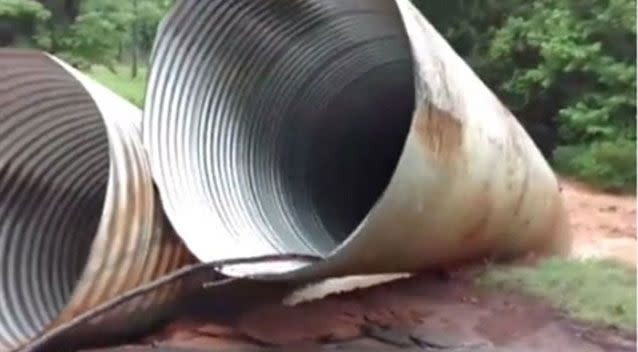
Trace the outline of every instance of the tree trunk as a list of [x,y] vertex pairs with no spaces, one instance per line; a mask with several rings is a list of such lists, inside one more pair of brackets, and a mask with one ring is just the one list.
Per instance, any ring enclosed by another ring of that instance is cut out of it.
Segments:
[[123,52],[124,50],[122,40],[120,40],[118,44],[118,50],[117,57],[117,61],[121,63],[123,60]]
[[37,0],[42,4],[51,12],[51,21],[57,26],[61,27],[65,27],[69,25],[74,22],[79,13],[80,7],[80,0]]
[[132,58],[131,77],[136,78],[138,74],[138,45],[139,47],[138,38],[138,0],[133,0],[133,16],[134,16],[132,24]]

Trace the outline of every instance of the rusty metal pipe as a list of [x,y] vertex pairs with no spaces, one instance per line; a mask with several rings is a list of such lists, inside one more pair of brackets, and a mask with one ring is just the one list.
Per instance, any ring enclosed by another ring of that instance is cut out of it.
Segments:
[[153,187],[138,128],[141,111],[51,55],[33,51],[0,50],[0,351],[12,350],[35,336],[125,292],[171,271],[188,262],[188,254],[166,227]]
[[[154,52],[141,140],[137,134],[138,111],[54,57],[27,52],[0,52],[0,329],[0,352],[40,335],[26,350],[48,350],[50,346],[111,340],[149,327],[169,310],[177,297],[200,290],[213,271],[260,280],[306,280],[353,274],[413,271],[446,266],[487,257],[504,258],[529,252],[562,253],[570,244],[557,178],[518,122],[408,0],[181,0],[160,28]],[[206,275],[180,273],[143,285],[192,261],[164,224],[152,189],[151,172],[157,184],[167,216],[190,250],[202,261],[226,264],[206,267]],[[318,263],[305,260],[231,260],[290,253],[323,257]]]
[[143,123],[143,139],[168,218],[191,251],[202,261],[283,253],[300,253],[325,257],[323,263],[299,266],[245,266],[226,271],[236,275],[265,274],[278,279],[300,279],[351,274],[408,271],[446,266],[478,258],[515,256],[531,251],[559,253],[568,247],[569,239],[557,178],[519,123],[408,0],[262,0],[180,0],[161,27],[155,47]]

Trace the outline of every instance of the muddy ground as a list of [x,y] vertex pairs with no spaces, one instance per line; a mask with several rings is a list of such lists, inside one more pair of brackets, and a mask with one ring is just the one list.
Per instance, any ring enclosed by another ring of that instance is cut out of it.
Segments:
[[[180,319],[135,346],[115,350],[138,351],[259,351],[263,350],[300,351],[551,351],[572,352],[636,351],[635,333],[573,321],[543,301],[517,294],[485,290],[476,286],[471,273],[465,272],[443,277],[421,276],[401,279],[366,289],[360,289],[292,306],[271,302],[247,311],[226,312],[221,316],[208,316],[206,321],[189,318]],[[574,182],[564,181],[563,188],[574,236],[573,257],[578,258],[610,258],[636,268],[636,197],[601,194]],[[326,284],[326,290],[349,283]]]

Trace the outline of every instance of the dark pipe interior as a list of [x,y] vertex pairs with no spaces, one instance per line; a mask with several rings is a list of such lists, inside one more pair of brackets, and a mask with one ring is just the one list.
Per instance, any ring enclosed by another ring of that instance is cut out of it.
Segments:
[[[330,44],[342,49],[341,55],[327,56],[326,61],[314,63],[315,76],[299,76],[301,94],[295,95],[281,127],[285,132],[278,153],[282,161],[277,166],[285,181],[282,193],[287,194],[292,216],[299,226],[297,230],[312,240],[327,238],[332,239],[318,246],[325,251],[331,250],[347,238],[366,216],[386,188],[394,172],[410,128],[415,101],[413,72],[410,45],[397,9],[393,3],[347,1],[343,7],[358,5],[349,18],[352,22],[337,30]],[[312,45],[315,38],[295,38]],[[325,32],[333,31],[327,19]],[[315,50],[328,50],[317,46]]]
[[0,304],[0,350],[7,346],[11,347],[38,333],[56,317],[66,305],[83,270],[101,217],[109,170],[108,142],[105,127],[93,100],[73,77],[44,55],[36,52],[0,50],[0,117],[0,296],[5,304]]
[[330,101],[318,125],[308,132],[308,137],[312,142],[304,167],[313,204],[326,229],[337,242],[341,242],[348,236],[367,214],[387,186],[399,159],[409,129],[414,103],[414,91],[412,87],[412,70],[409,62],[399,62],[376,67],[350,83]]

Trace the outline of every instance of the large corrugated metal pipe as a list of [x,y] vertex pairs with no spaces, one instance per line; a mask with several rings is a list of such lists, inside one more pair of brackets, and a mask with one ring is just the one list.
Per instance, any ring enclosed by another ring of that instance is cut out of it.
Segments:
[[131,289],[176,269],[188,261],[189,256],[178,241],[171,237],[162,216],[158,201],[155,197],[148,164],[143,150],[138,127],[142,115],[138,109],[55,58],[39,52],[14,50],[0,50],[0,352],[16,348],[44,330],[62,323]]
[[310,278],[357,273],[408,271],[447,266],[484,257],[505,258],[529,252],[554,253],[568,249],[569,237],[557,178],[520,124],[408,0],[209,0],[180,0],[162,26],[155,47],[143,123],[143,140],[150,156],[151,168],[170,221],[193,253],[202,261],[283,253],[317,254],[327,259],[318,264],[298,266],[244,266],[229,270],[236,274],[280,273],[277,278]]

